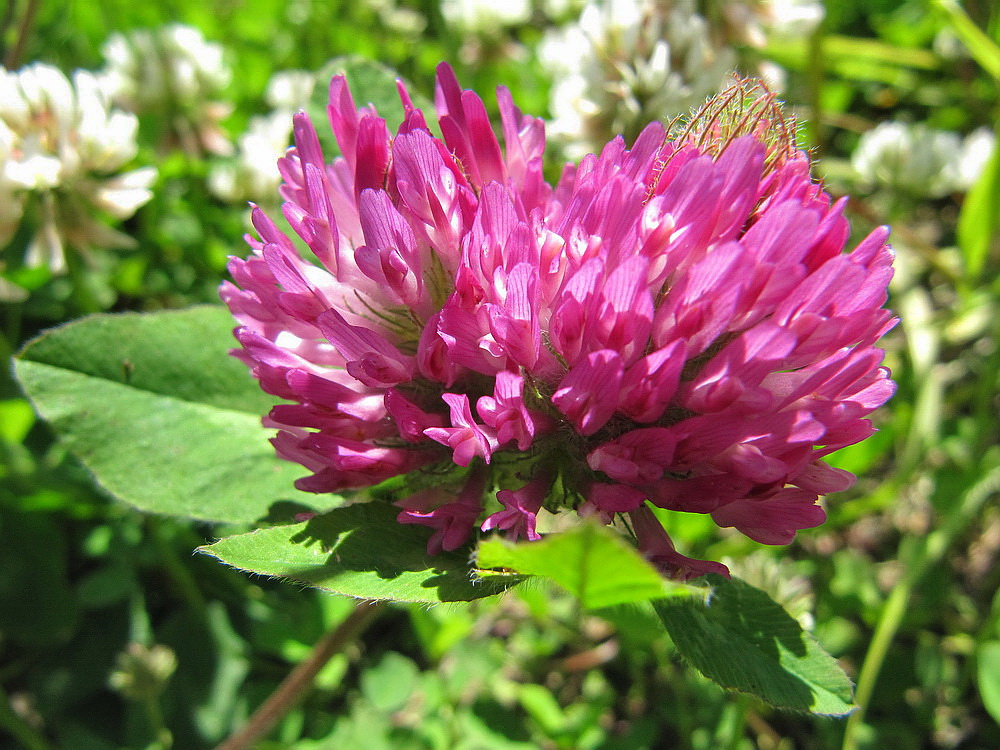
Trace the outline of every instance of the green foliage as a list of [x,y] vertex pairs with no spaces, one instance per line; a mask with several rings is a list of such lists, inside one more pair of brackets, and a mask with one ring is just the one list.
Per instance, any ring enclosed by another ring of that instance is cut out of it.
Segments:
[[979,692],[984,706],[996,722],[1000,723],[1000,641],[995,640],[981,643],[977,651],[977,671]]
[[495,538],[482,541],[478,546],[477,563],[481,568],[508,568],[522,574],[543,576],[552,580],[577,597],[582,607],[592,609],[671,596],[682,596],[696,594],[691,588],[667,581],[617,532],[593,523],[582,523],[576,528],[552,535],[540,541],[515,544]]
[[[234,523],[247,522],[278,513],[279,500],[287,503],[290,464],[283,465],[259,448],[265,444],[255,416],[247,409],[262,409],[264,399],[247,387],[255,385],[236,361],[224,355],[230,317],[218,308],[204,307],[185,311],[142,315],[96,316],[50,331],[27,345],[16,361],[17,376],[41,413],[106,490],[147,512]],[[520,581],[522,576],[491,572],[491,567],[550,578],[575,595],[585,609],[697,594],[697,589],[667,582],[618,533],[588,522],[539,542],[516,545],[488,539],[479,546],[476,571],[471,568],[467,550],[427,556],[428,529],[413,529],[396,522],[397,509],[379,500],[338,508],[304,522],[235,534],[202,549],[238,569],[302,583],[355,598],[429,603],[467,601],[499,593]],[[738,687],[781,706],[834,714],[846,712],[824,697],[812,701],[772,685],[774,675],[791,669],[793,682],[804,671],[786,655],[795,651],[788,646],[763,675],[756,666],[742,676],[739,660],[725,659],[742,679],[734,685],[705,663],[705,644],[674,638],[682,653],[725,687]],[[126,595],[131,583],[112,566],[80,583],[84,598],[94,605]],[[756,622],[765,636],[780,642],[805,636],[786,614],[778,629],[770,619]],[[735,619],[713,619],[716,640],[737,642]],[[826,656],[811,640],[804,640],[806,671]],[[784,614],[763,592],[756,592],[741,606],[756,609],[766,604]],[[666,613],[670,608],[659,610],[669,630],[679,626]]]
[[979,179],[969,192],[962,207],[957,226],[957,243],[962,253],[966,273],[970,282],[979,278],[988,259],[1000,250],[1000,185],[1000,148],[994,150]]
[[281,510],[280,504],[313,506],[316,497],[294,491],[292,484],[301,470],[275,458],[259,420],[269,401],[242,365],[226,355],[231,337],[232,319],[223,307],[200,307],[188,311],[94,317],[56,329],[28,344],[17,359],[16,374],[41,414],[108,492],[147,512],[215,521],[253,522]]
[[724,687],[755,695],[776,706],[824,715],[844,716],[854,708],[851,682],[836,663],[798,623],[764,593],[738,580],[728,580],[714,575],[708,577],[712,590],[706,598],[668,599],[654,602],[654,606],[675,643],[688,661],[705,675]]
[[498,593],[519,580],[515,577],[490,575],[474,577],[469,565],[467,552],[443,553],[432,558],[425,553],[430,530],[409,528],[396,522],[397,509],[378,501],[339,508],[299,524],[280,526],[228,537],[202,550],[240,569],[308,584],[327,591],[365,599],[422,602],[466,601]]
[[[665,584],[624,538],[587,525],[532,545],[493,540],[431,559],[425,555],[427,530],[395,524],[395,509],[378,502],[340,507],[341,499],[300,494],[291,486],[303,469],[275,460],[260,421],[272,401],[226,352],[233,322],[222,308],[95,317],[35,338],[41,330],[93,311],[154,311],[215,301],[227,254],[245,252],[246,210],[213,197],[205,179],[221,158],[165,145],[163,121],[143,118],[136,164],[159,168],[154,200],[118,228],[138,241],[135,250],[95,250],[66,277],[22,266],[23,230],[0,257],[0,357],[21,353],[0,375],[0,748],[214,748],[250,715],[322,636],[349,616],[352,600],[323,591],[396,600],[372,629],[320,671],[312,693],[281,722],[260,748],[490,748],[600,748],[893,747],[902,750],[1000,746],[997,530],[1000,358],[997,154],[971,191],[928,201],[876,191],[864,196],[848,161],[860,133],[889,118],[967,133],[997,123],[997,9],[991,4],[917,0],[827,3],[824,30],[810,39],[773,40],[761,54],[789,70],[784,96],[806,122],[829,188],[862,196],[846,208],[859,237],[873,225],[892,222],[899,261],[890,304],[904,320],[886,343],[899,394],[877,418],[878,435],[832,458],[861,477],[857,489],[829,498],[829,523],[774,554],[806,580],[816,601],[805,631],[774,602],[788,603],[780,586],[711,580],[711,591]],[[8,69],[40,58],[70,70],[102,66],[101,46],[111,32],[188,22],[222,45],[236,73],[226,95],[234,110],[220,125],[233,142],[265,107],[263,90],[275,70],[347,68],[359,105],[371,101],[391,119],[401,112],[392,82],[397,70],[427,107],[437,61],[448,59],[491,108],[494,85],[508,85],[522,111],[544,116],[550,82],[535,53],[545,20],[476,40],[448,27],[438,3],[259,2],[147,3],[101,0],[91,3],[13,3],[0,31]],[[750,579],[749,544],[698,517],[676,519],[670,535],[690,554],[728,559],[736,578]],[[851,708],[850,684],[809,631],[857,681],[857,708],[845,723],[804,713],[840,715]],[[325,120],[322,89],[308,107],[319,124]],[[329,511],[288,526],[298,512]],[[38,6],[34,22],[22,26],[27,6]]]

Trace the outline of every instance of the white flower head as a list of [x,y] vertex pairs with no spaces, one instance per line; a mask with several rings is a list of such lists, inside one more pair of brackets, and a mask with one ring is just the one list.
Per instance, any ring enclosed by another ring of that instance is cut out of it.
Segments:
[[546,36],[539,51],[545,65],[554,73],[550,107],[554,119],[550,131],[555,138],[565,142],[570,153],[584,152],[620,133],[633,138],[641,125],[654,119],[669,119],[687,112],[722,87],[736,60],[732,49],[713,43],[706,20],[696,12],[692,0],[611,0],[601,3],[594,0],[583,9],[578,23]]
[[232,74],[225,62],[221,45],[206,41],[198,29],[178,24],[172,24],[156,29],[142,29],[110,35],[102,50],[107,63],[104,73],[111,93],[115,100],[137,112],[161,108],[165,102],[193,103],[218,97],[231,82]]
[[276,160],[284,156],[292,141],[292,117],[295,111],[304,108],[309,101],[317,82],[316,75],[307,71],[292,70],[277,72],[270,78],[264,98],[273,108],[272,113],[251,118],[247,130],[238,140],[236,157],[231,160],[213,165],[208,180],[209,189],[217,197],[226,202],[236,203],[252,200],[260,200],[262,196],[276,195],[281,179]]
[[156,176],[154,168],[121,171],[137,154],[136,134],[138,124],[135,115],[111,108],[107,95],[92,74],[78,70],[70,81],[59,69],[39,62],[15,72],[0,69],[0,238],[0,244],[7,244],[21,222],[25,203],[32,200],[37,206],[38,225],[28,248],[26,262],[30,265],[47,265],[55,274],[65,270],[64,248],[67,244],[83,250],[90,246],[130,246],[131,239],[101,224],[94,212],[103,212],[116,219],[127,218],[152,197],[149,188]]
[[186,148],[193,145],[184,142],[190,132],[194,134],[200,147],[215,153],[228,153],[231,147],[217,123],[231,112],[231,106],[222,99],[232,79],[232,72],[225,62],[222,45],[205,40],[199,29],[179,24],[172,24],[151,30],[143,29],[111,34],[102,50],[107,64],[100,75],[101,84],[115,103],[135,113],[155,113],[166,122]]
[[726,35],[733,41],[755,47],[765,47],[769,40],[778,39],[786,40],[806,37],[813,33],[825,16],[824,4],[819,0],[716,0],[711,4],[717,6],[717,14],[724,23]]
[[299,70],[289,70],[274,73],[268,83],[265,94],[265,100],[272,109],[293,112],[305,107],[311,98],[317,82],[317,75],[309,71]]
[[933,129],[921,123],[911,124],[895,121],[886,121],[862,135],[852,157],[852,166],[861,179],[869,185],[900,191],[915,197],[939,198],[955,190],[959,183],[959,166],[962,149],[961,137],[952,132]]
[[962,191],[969,191],[978,180],[986,164],[993,155],[996,148],[996,135],[990,128],[981,127],[971,133],[964,139],[958,163],[957,188]]
[[530,0],[509,0],[505,2],[496,2],[496,0],[442,0],[440,7],[442,15],[448,25],[462,32],[486,35],[493,35],[504,29],[526,24],[530,21],[532,9]]

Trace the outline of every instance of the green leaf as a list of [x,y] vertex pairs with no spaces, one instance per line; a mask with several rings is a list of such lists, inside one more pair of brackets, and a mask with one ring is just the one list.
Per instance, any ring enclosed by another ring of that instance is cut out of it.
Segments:
[[618,532],[593,523],[581,523],[577,527],[547,536],[539,541],[515,544],[494,537],[480,543],[477,558],[479,568],[507,568],[522,574],[548,577],[578,597],[583,608],[598,608],[693,592],[694,588],[666,581]]
[[982,643],[977,650],[977,672],[979,693],[984,706],[996,723],[1000,725],[1000,641],[995,640]]
[[147,314],[95,315],[50,331],[26,345],[15,363],[16,376],[37,410],[107,492],[144,511],[203,520],[246,523],[266,517],[278,500],[313,507],[328,501],[293,489],[293,481],[304,473],[302,467],[277,459],[260,420],[275,400],[262,392],[243,364],[226,354],[235,343],[230,332],[235,323],[224,307],[204,306],[187,310]]
[[379,663],[366,669],[360,676],[360,686],[362,694],[372,706],[381,713],[390,713],[403,709],[411,698],[415,690],[419,687],[420,671],[413,661],[398,653],[390,651],[383,655]]
[[977,280],[990,253],[1000,245],[1000,147],[995,147],[989,160],[984,166],[983,171],[966,196],[960,213],[957,228],[957,239],[964,263],[968,282],[973,283]]
[[473,576],[467,549],[431,556],[425,552],[431,529],[400,525],[396,520],[399,509],[378,500],[339,508],[300,524],[274,527],[228,537],[199,549],[241,570],[295,581],[338,594],[367,599],[421,602],[466,601],[497,594],[521,580],[517,577],[506,575]]
[[723,687],[754,695],[776,707],[833,716],[844,716],[854,709],[852,684],[835,660],[778,604],[765,593],[738,579],[730,580],[710,574],[711,594],[706,600],[693,597],[654,601],[653,605],[679,651],[695,668]]
[[935,0],[934,4],[942,14],[952,30],[963,42],[976,61],[994,78],[1000,80],[1000,46],[976,25],[956,0]]

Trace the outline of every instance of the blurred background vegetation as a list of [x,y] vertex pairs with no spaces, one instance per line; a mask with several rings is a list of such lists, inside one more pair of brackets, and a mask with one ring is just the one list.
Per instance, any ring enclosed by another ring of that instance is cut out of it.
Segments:
[[[991,0],[851,0],[822,3],[708,0],[637,5],[641,34],[607,8],[586,10],[579,0],[524,0],[501,12],[496,3],[296,0],[60,3],[10,0],[0,24],[0,46],[8,72],[39,60],[65,71],[113,72],[113,34],[138,50],[135,33],[183,23],[202,35],[169,54],[188,57],[192,94],[140,102],[143,87],[115,101],[138,116],[137,150],[127,168],[156,167],[149,200],[119,222],[105,211],[97,218],[134,240],[132,248],[80,250],[66,242],[66,270],[31,262],[26,250],[46,222],[40,190],[2,186],[24,204],[0,257],[0,578],[0,748],[202,748],[214,746],[240,725],[324,633],[348,615],[350,601],[237,573],[191,550],[232,530],[143,515],[106,497],[36,418],[9,373],[9,357],[38,331],[90,312],[163,309],[215,301],[227,255],[245,253],[246,199],[276,206],[277,194],[242,195],[257,168],[267,175],[276,155],[243,136],[302,105],[320,113],[331,59],[350,54],[396,70],[419,96],[432,97],[434,67],[443,59],[494,108],[492,89],[505,84],[523,111],[552,118],[556,154],[599,148],[609,126],[629,132],[637,117],[673,118],[708,95],[706,73],[733,65],[780,87],[831,193],[852,196],[848,211],[858,239],[878,224],[891,223],[899,264],[889,303],[903,321],[886,342],[899,392],[879,417],[880,433],[836,456],[836,464],[860,475],[857,487],[828,499],[829,521],[786,548],[767,548],[717,530],[709,518],[674,514],[668,529],[688,554],[727,561],[735,574],[768,591],[813,632],[858,683],[859,710],[848,721],[789,715],[719,689],[682,664],[654,616],[637,607],[581,612],[571,598],[537,583],[469,606],[392,606],[350,647],[324,667],[308,700],[286,717],[262,748],[512,748],[1000,748],[1000,453],[997,416],[1000,387],[1000,159],[993,144],[1000,121],[1000,11]],[[276,71],[306,71],[293,100],[268,86]],[[0,93],[0,117],[10,109],[10,78]],[[394,92],[366,90],[367,98],[391,103]],[[657,40],[669,37],[669,55],[657,56]]]

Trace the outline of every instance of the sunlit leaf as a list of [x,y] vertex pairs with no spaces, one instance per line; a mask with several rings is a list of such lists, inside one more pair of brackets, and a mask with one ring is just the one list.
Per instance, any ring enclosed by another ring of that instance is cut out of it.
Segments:
[[365,599],[421,602],[466,601],[499,593],[521,580],[515,576],[499,575],[473,576],[467,549],[431,556],[425,552],[430,529],[399,524],[396,520],[399,509],[378,500],[339,508],[302,523],[259,530],[226,538],[200,549],[239,569],[298,582],[336,593]]
[[27,345],[15,361],[16,376],[37,410],[107,492],[144,511],[214,521],[246,523],[265,517],[280,500],[301,507],[331,502],[293,489],[293,481],[304,473],[301,467],[277,459],[260,420],[275,399],[264,394],[245,366],[226,354],[233,345],[231,316],[223,307],[203,307],[151,314],[97,315],[51,330]]
[[968,281],[973,282],[978,278],[991,251],[1000,247],[1000,148],[994,147],[991,158],[984,166],[982,173],[965,198],[961,211],[957,228],[957,238],[964,262]]
[[577,596],[584,608],[597,608],[693,592],[689,587],[667,581],[618,533],[608,528],[591,523],[582,523],[575,528],[549,535],[539,541],[514,544],[494,537],[480,543],[477,558],[479,568],[507,568],[522,574],[546,576]]
[[977,672],[979,692],[984,706],[996,722],[1000,725],[1000,641],[990,641],[980,645],[977,651]]

